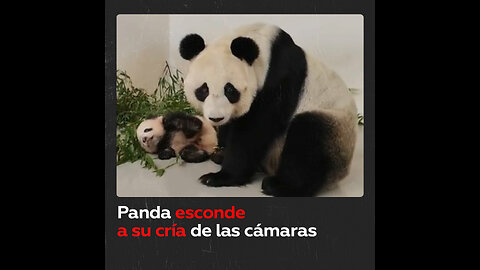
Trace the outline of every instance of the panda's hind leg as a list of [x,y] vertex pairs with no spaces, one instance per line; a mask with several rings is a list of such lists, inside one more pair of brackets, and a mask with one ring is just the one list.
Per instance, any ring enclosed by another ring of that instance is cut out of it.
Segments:
[[[262,184],[263,193],[275,196],[314,196],[326,183],[333,172],[346,164],[339,164],[339,147],[337,137],[343,135],[336,132],[337,126],[335,122],[329,115],[315,112],[306,112],[296,115],[293,119],[288,130],[283,150],[280,157],[280,162],[276,174],[265,178]],[[348,156],[345,161],[348,162]]]

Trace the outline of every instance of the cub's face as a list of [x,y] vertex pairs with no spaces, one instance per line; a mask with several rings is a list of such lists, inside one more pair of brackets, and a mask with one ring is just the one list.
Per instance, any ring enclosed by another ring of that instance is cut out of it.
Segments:
[[[254,42],[250,39],[246,41],[254,52],[247,56],[237,56],[242,53],[237,52],[234,42],[236,39],[230,43],[222,43],[210,45],[205,48],[203,41],[198,35],[189,35],[183,39],[180,48],[180,52],[185,59],[191,60],[191,64],[187,75],[184,82],[184,88],[187,99],[192,106],[203,113],[204,117],[214,126],[219,126],[228,123],[231,119],[242,116],[249,110],[257,89],[257,81],[254,70],[251,64],[258,55],[258,48]],[[190,51],[196,48],[201,51]],[[240,43],[245,42],[242,39]]]
[[146,152],[151,153],[155,153],[158,151],[157,147],[158,143],[165,134],[165,130],[164,130],[162,122],[163,118],[162,116],[159,117],[145,120],[139,125],[136,131],[137,137],[141,146]]

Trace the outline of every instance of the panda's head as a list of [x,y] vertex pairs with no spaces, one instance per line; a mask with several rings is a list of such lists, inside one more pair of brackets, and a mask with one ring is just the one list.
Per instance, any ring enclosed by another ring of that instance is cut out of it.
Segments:
[[203,113],[204,117],[210,121],[212,125],[219,126],[228,123],[231,119],[239,117],[246,113],[249,109],[257,90],[257,80],[254,69],[252,65],[259,55],[259,49],[256,43],[252,39],[244,37],[238,37],[231,39],[219,40],[210,45],[206,46],[202,37],[196,34],[190,34],[183,38],[180,44],[180,54],[185,59],[191,61],[188,73],[184,82],[186,96],[191,105]]
[[155,153],[158,151],[157,146],[159,142],[165,134],[165,132],[162,121],[163,121],[163,117],[161,115],[160,117],[152,118],[143,121],[137,128],[136,132],[138,140],[141,146],[146,152],[151,153]]

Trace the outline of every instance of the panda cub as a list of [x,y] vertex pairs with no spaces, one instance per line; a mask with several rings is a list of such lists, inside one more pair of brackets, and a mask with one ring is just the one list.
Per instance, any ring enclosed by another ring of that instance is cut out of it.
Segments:
[[200,116],[192,116],[182,112],[175,112],[160,116],[147,119],[140,124],[137,129],[137,137],[142,148],[149,153],[158,154],[159,159],[169,159],[178,155],[186,162],[195,163],[206,161],[210,156],[214,162],[221,163],[221,153],[215,151],[218,143],[216,131],[211,124],[206,121]]
[[275,25],[256,24],[243,27],[207,43],[199,34],[189,34],[182,39],[179,47],[180,55],[191,62],[184,83],[186,96],[191,105],[201,112],[212,125],[219,126],[219,145],[225,148],[221,171],[200,176],[201,182],[208,186],[239,186],[250,182],[257,168],[262,165],[268,175],[263,180],[262,185],[263,193],[275,196],[313,196],[327,184],[344,177],[348,173],[353,154],[356,139],[357,109],[353,99],[342,79],[333,71],[299,47],[288,33]]

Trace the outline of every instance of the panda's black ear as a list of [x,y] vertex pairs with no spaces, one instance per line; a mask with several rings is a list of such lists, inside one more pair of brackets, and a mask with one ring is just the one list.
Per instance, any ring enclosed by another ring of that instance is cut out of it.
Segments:
[[180,54],[184,59],[189,60],[190,60],[200,53],[205,47],[205,44],[203,39],[200,35],[196,34],[190,34],[186,36],[185,36],[180,43],[180,47],[179,48]]
[[245,37],[238,37],[233,40],[230,47],[231,49],[232,54],[241,59],[246,61],[249,65],[252,65],[255,59],[258,57],[259,53],[259,49],[257,45],[252,39]]

